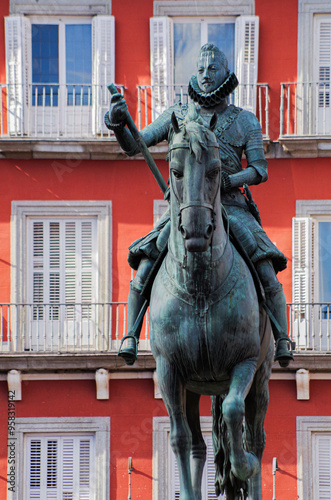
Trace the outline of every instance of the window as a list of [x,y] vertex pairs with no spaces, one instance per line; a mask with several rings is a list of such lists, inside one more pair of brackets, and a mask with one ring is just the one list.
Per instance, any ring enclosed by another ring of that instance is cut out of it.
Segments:
[[293,299],[295,315],[292,319],[296,322],[299,347],[326,350],[330,349],[328,334],[331,317],[331,259],[330,255],[331,237],[331,200],[298,200],[297,205],[297,216],[293,220]]
[[[240,85],[234,96],[236,104],[255,112],[256,104],[256,94],[258,47],[258,18],[250,14],[254,12],[250,1],[240,5],[228,5],[228,2],[196,2],[182,1],[179,6],[174,2],[154,2],[154,13],[160,14],[150,19],[151,43],[151,80],[154,91],[153,108],[153,119],[157,116],[174,101],[185,97],[190,76],[195,72],[196,59],[201,45],[207,42],[215,43],[228,57],[230,70],[236,72]],[[193,8],[195,16],[191,16]],[[182,15],[176,17],[177,12]]]
[[297,134],[322,135],[331,134],[330,82],[331,54],[331,7],[329,2],[321,2],[317,0],[299,0],[298,35],[298,83],[296,93],[297,121]]
[[[169,417],[155,417],[153,420],[154,433],[153,448],[153,476],[155,479],[153,497],[154,500],[168,500],[179,499],[179,479],[176,459],[169,442],[170,423]],[[212,427],[212,417],[201,417],[200,419],[203,436],[207,446],[207,457],[204,469],[202,481],[202,500],[225,499],[222,495],[216,498],[214,484],[215,473],[211,431]]]
[[107,311],[107,305],[111,300],[110,292],[111,286],[111,202],[51,202],[13,202],[12,251],[13,272],[12,277],[12,304],[18,304],[16,331],[21,333],[11,340],[17,350],[67,350],[84,350],[107,349],[109,334],[99,323]]
[[38,418],[17,418],[15,436],[17,462],[16,467],[16,489],[11,495],[11,500],[42,500],[48,498],[71,500],[82,498],[89,500],[105,500],[109,498],[109,475],[110,419],[103,417]]
[[6,48],[8,115],[8,133],[12,135],[81,137],[101,134],[105,132],[103,117],[108,107],[109,97],[107,85],[114,81],[114,17],[105,15],[87,16],[81,17],[77,16],[25,15],[13,15],[5,18],[6,36]]
[[327,416],[315,417],[309,416],[307,417],[297,417],[297,445],[298,455],[297,459],[298,467],[298,500],[328,500],[331,496],[331,417]]

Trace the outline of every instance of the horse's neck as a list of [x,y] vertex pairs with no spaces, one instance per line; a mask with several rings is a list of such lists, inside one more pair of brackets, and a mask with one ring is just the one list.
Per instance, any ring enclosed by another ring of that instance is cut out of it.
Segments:
[[213,235],[211,247],[205,252],[186,252],[183,239],[178,227],[178,221],[177,217],[171,217],[171,229],[169,243],[169,252],[167,258],[167,270],[171,277],[189,293],[209,293],[213,290],[219,287],[220,283],[225,280],[232,266],[233,258],[232,248],[230,244],[226,228],[224,226],[221,214],[221,206],[219,205],[216,216],[216,227]]

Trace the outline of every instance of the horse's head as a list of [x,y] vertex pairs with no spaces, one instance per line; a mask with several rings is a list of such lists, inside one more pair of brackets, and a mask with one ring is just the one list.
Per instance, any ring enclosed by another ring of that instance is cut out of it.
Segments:
[[215,228],[215,214],[218,210],[220,203],[219,195],[220,191],[220,175],[221,163],[219,153],[219,145],[213,131],[217,121],[216,114],[212,117],[209,128],[204,125],[193,104],[180,128],[175,114],[172,115],[172,129],[169,139],[169,158],[171,197],[176,205],[175,210],[179,218],[178,227],[184,240],[186,250],[190,252],[204,252],[209,248]]

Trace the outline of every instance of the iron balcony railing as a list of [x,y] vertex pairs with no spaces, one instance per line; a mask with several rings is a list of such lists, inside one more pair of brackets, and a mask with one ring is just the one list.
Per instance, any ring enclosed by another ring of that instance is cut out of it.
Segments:
[[[46,83],[24,85],[0,84],[0,137],[11,137],[44,139],[96,138],[113,135],[104,124],[104,115],[109,108],[110,94],[106,85],[78,84],[65,85]],[[118,90],[124,95],[124,85],[117,85]]]
[[[34,353],[103,352],[117,352],[121,340],[126,333],[127,327],[127,302],[113,302],[112,303],[38,304],[0,304],[0,354],[17,353]],[[143,327],[139,345],[141,350],[149,350],[148,315]]]
[[323,81],[298,83],[300,82],[281,83],[280,127],[280,137],[313,136],[331,136],[331,101],[330,103],[331,79]]
[[331,304],[327,303],[293,303],[287,305],[288,309],[288,316],[289,334],[290,338],[296,342],[296,351],[303,352],[331,352]]
[[[80,353],[117,352],[122,338],[127,334],[127,302],[113,302],[112,303],[50,304],[0,304],[0,354],[30,353],[34,354],[43,353]],[[296,304],[292,303],[287,305],[289,333],[290,338],[296,342],[296,352],[323,353],[331,352],[331,304],[325,303],[308,303]],[[142,328],[139,347],[140,352],[150,352],[148,313]]]
[[[178,102],[185,104],[188,102],[187,85],[164,85],[160,86],[142,85],[137,85],[138,95],[138,128],[140,130],[156,118],[159,114],[170,106]],[[239,85],[233,93],[229,96],[228,100],[230,104],[234,104],[255,113],[259,120],[262,128],[262,132],[265,139],[269,139],[269,85],[265,83],[259,83],[255,85]]]

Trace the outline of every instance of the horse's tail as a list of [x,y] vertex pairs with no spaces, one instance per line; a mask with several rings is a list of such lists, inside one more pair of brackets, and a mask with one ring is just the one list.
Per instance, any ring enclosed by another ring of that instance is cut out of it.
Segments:
[[230,450],[227,433],[226,423],[223,417],[222,405],[226,395],[220,396],[211,396],[212,404],[211,408],[213,419],[212,436],[214,452],[215,474],[215,490],[216,496],[226,493],[227,497],[232,498],[237,498],[236,496],[240,491],[244,498],[247,498],[248,490],[248,486],[247,482],[243,482],[234,477],[231,471]]

